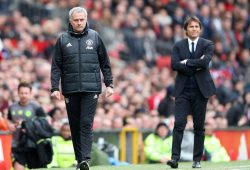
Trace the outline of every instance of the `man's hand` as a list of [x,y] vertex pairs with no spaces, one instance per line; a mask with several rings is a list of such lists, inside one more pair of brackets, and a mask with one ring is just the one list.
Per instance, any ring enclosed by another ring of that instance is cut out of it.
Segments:
[[59,100],[61,99],[61,95],[59,91],[54,91],[51,95],[52,98],[55,98]]
[[[203,55],[199,58],[201,59],[204,59],[205,55]],[[196,71],[198,71],[202,70],[202,68],[197,68]]]
[[106,90],[106,97],[108,97],[112,95],[113,95],[114,91],[115,90],[111,87],[107,87]]
[[185,66],[188,59],[184,59],[186,60],[183,60],[179,63],[184,64],[185,64]]

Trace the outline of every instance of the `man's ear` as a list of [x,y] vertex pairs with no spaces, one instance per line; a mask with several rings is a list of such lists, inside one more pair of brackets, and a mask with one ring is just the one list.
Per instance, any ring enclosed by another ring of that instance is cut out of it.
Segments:
[[185,29],[184,32],[186,34],[183,34],[187,37],[188,37],[187,32]]

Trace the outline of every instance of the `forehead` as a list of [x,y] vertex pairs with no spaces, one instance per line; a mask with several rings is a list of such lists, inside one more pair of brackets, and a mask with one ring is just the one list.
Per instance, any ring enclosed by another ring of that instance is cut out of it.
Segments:
[[76,12],[72,13],[71,17],[72,19],[76,19],[85,18],[86,17],[84,12]]
[[62,126],[61,130],[63,131],[67,131],[71,129],[70,128],[69,125],[66,125]]
[[194,26],[198,25],[199,27],[199,23],[197,21],[193,21],[193,20],[189,22],[188,25],[189,26]]
[[157,129],[167,129],[167,127],[165,126],[161,126]]
[[20,87],[19,90],[19,92],[30,92],[31,91],[29,87]]

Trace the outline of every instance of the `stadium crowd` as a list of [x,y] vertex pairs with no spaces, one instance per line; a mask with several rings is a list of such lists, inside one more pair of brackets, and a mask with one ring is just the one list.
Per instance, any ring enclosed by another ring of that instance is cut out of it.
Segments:
[[174,73],[170,67],[170,57],[173,44],[185,36],[182,27],[183,21],[187,15],[197,15],[202,22],[203,26],[202,37],[212,40],[215,45],[215,53],[211,65],[211,72],[217,88],[217,95],[209,99],[206,121],[214,126],[213,128],[225,128],[229,126],[250,126],[250,6],[247,0],[133,0],[70,0],[38,0],[34,1],[28,0],[1,0],[0,11],[0,61],[0,110],[5,118],[10,105],[17,100],[17,86],[21,80],[32,83],[34,99],[41,105],[46,112],[51,123],[55,129],[59,130],[67,117],[66,114],[64,101],[53,100],[50,96],[50,67],[55,41],[62,32],[67,30],[68,10],[75,6],[84,6],[88,11],[88,18],[90,27],[95,29],[101,36],[108,50],[111,60],[114,77],[115,95],[111,98],[103,100],[105,96],[100,97],[94,122],[94,130],[121,128],[125,126],[133,126],[144,129],[154,129],[159,122],[163,119],[167,122],[169,127],[173,128],[173,100],[171,96],[174,86]]

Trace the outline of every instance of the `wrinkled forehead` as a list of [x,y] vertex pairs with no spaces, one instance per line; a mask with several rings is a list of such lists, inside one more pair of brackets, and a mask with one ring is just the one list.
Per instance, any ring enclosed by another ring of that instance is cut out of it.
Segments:
[[70,19],[72,20],[79,19],[85,19],[86,17],[85,13],[83,12],[79,12],[75,11],[77,12],[73,12]]

